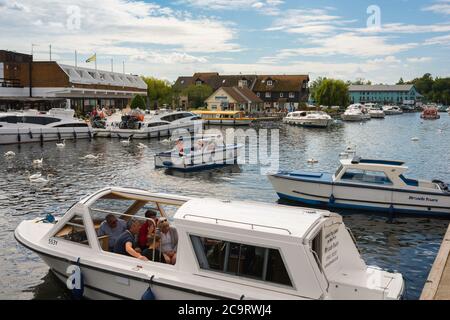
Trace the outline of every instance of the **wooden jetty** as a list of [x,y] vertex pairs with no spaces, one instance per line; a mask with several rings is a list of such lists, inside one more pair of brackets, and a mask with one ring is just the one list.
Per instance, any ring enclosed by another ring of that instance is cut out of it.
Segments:
[[421,295],[420,300],[450,300],[450,225],[445,235],[440,249],[431,270]]

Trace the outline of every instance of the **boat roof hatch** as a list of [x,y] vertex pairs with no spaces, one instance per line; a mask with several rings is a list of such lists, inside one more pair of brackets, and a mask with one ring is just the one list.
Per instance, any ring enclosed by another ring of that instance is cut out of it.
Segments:
[[351,164],[369,164],[395,166],[404,166],[406,162],[391,160],[380,160],[368,159],[364,159],[360,157],[355,157],[351,160]]
[[179,208],[174,218],[178,226],[181,225],[187,221],[208,224],[251,230],[274,234],[303,238],[320,222],[322,218],[334,216],[330,211],[293,207],[279,205],[265,204],[257,202],[225,201],[215,199],[205,198],[203,199],[194,199],[189,201]]

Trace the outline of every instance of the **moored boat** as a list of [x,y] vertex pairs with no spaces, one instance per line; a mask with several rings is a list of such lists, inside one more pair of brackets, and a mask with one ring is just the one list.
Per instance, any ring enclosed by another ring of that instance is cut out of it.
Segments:
[[[324,299],[401,299],[404,289],[404,281],[401,274],[387,272],[375,267],[367,266],[361,258],[352,236],[339,215],[327,211],[252,202],[230,201],[153,193],[143,190],[110,187],[99,191],[81,200],[60,217],[22,221],[15,231],[15,237],[19,243],[37,254],[57,277],[71,289],[91,299],[118,299],[195,300],[218,299],[253,300]],[[169,218],[172,222],[171,233],[177,235],[177,257],[175,265],[160,263],[154,250],[161,248],[155,237],[146,244],[154,251],[146,258],[142,255],[133,257],[109,251],[109,236],[99,236],[98,230],[107,217],[116,217],[127,221],[129,232],[138,230],[141,220],[154,225],[153,219],[142,218],[148,208],[153,208],[160,220]]]
[[232,126],[245,126],[249,125],[258,120],[258,118],[254,118],[246,116],[245,112],[241,111],[213,111],[195,110],[191,112],[195,114],[202,118],[205,124],[209,125]]
[[360,104],[354,104],[349,106],[341,117],[343,121],[363,121],[370,120],[370,116],[368,112],[364,106]]
[[222,135],[195,135],[190,139],[181,138],[176,141],[176,147],[169,151],[160,153],[155,156],[155,167],[188,172],[206,170],[231,165],[237,164],[238,161],[239,151],[244,146],[237,144],[225,144]]
[[363,159],[355,156],[353,159],[341,159],[341,166],[334,174],[322,172],[317,173],[296,171],[292,172],[283,172],[270,176],[269,178],[280,198],[310,205],[317,205],[342,208],[370,210],[391,213],[419,214],[450,215],[450,193],[448,184],[438,180],[429,181],[412,179],[403,176],[408,169],[402,161],[394,161]]
[[389,105],[387,106],[383,106],[383,108],[382,108],[386,116],[387,115],[398,115],[403,114],[403,110],[399,107],[397,106],[393,106]]
[[0,113],[0,144],[17,144],[35,142],[56,141],[65,140],[84,139],[92,137],[92,129],[89,124],[84,121],[74,117],[75,111],[71,109],[54,108],[45,113],[34,110],[30,110],[19,112]]
[[328,114],[322,111],[295,111],[297,112],[292,112],[287,115],[283,120],[284,123],[301,126],[310,127],[326,128],[332,124],[333,120]]
[[425,108],[421,115],[421,118],[425,120],[433,120],[440,119],[440,116],[437,109],[433,107],[429,107]]
[[369,111],[368,112],[371,118],[379,119],[383,119],[385,118],[385,114],[382,108],[374,104],[366,104],[365,106],[367,107]]

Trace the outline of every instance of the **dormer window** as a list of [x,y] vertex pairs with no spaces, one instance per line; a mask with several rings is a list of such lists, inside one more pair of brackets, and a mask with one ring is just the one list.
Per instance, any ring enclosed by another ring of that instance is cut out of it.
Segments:
[[240,80],[238,84],[239,87],[245,87],[249,84],[247,84],[247,80]]
[[273,86],[273,81],[271,80],[267,80],[267,86]]
[[197,86],[200,86],[204,83],[200,80],[197,80],[196,83]]

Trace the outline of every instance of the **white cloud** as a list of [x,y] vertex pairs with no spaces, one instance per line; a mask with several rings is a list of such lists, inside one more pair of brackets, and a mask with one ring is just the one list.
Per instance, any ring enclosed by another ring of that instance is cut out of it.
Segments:
[[441,1],[436,1],[438,2],[434,4],[426,7],[421,10],[425,11],[430,11],[435,13],[442,14],[450,15],[450,0],[439,0]]
[[442,23],[427,25],[419,25],[399,23],[390,23],[388,24],[384,24],[379,28],[372,28],[350,29],[346,30],[367,34],[384,33],[401,33],[405,34],[426,33],[433,33],[446,32],[450,31],[450,23]]
[[205,57],[199,57],[191,55],[185,53],[175,52],[159,52],[154,51],[150,52],[143,54],[130,55],[130,60],[134,62],[142,62],[154,64],[181,64],[202,63],[207,63],[208,59]]
[[197,7],[202,9],[213,10],[228,10],[255,9],[259,12],[266,15],[279,15],[280,11],[278,7],[284,3],[284,1],[278,0],[181,0],[182,3],[186,3],[192,6]]
[[419,63],[428,62],[432,60],[432,58],[430,57],[413,57],[411,58],[407,58],[406,60],[411,63]]
[[447,35],[434,37],[430,38],[425,41],[425,44],[430,45],[450,45],[450,34]]
[[21,0],[21,6],[30,10],[17,10],[10,5],[16,2],[1,2],[0,11],[2,18],[0,25],[0,34],[9,36],[0,38],[0,47],[18,50],[28,49],[31,43],[52,43],[56,50],[71,52],[77,48],[80,52],[104,52],[110,54],[118,54],[128,48],[140,48],[144,51],[147,46],[158,45],[173,48],[177,51],[190,53],[201,52],[227,52],[239,50],[239,46],[233,42],[236,31],[228,24],[219,20],[205,17],[195,18],[187,14],[142,1],[118,0],[80,0],[76,2],[81,14],[80,29],[69,29],[67,24],[77,20],[77,16],[69,16],[68,11],[69,6],[65,0],[44,0],[37,2],[33,0]]

